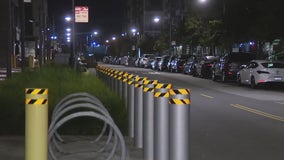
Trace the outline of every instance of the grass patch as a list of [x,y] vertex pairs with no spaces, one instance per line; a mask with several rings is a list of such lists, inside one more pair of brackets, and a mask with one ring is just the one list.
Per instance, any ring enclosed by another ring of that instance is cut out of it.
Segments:
[[[109,111],[115,123],[116,123],[123,133],[125,133],[127,125],[126,112],[124,101],[117,96],[100,80],[94,74],[89,74],[79,73],[67,66],[48,65],[33,71],[28,70],[14,75],[11,79],[0,82],[0,127],[1,125],[0,134],[24,134],[25,126],[25,88],[48,88],[49,108],[49,114],[51,114],[54,107],[61,99],[71,93],[84,92],[88,92],[99,99]],[[91,120],[87,118],[79,118],[62,127],[62,132],[70,134],[82,133],[87,134],[92,134],[100,129],[102,124],[95,124],[98,120]]]

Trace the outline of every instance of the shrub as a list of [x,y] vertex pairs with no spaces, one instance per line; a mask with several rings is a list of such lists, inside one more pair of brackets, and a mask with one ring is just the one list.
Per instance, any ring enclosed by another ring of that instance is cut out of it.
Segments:
[[[13,78],[0,82],[0,106],[1,110],[0,115],[0,123],[1,127],[0,134],[24,134],[25,124],[25,88],[48,88],[48,97],[49,115],[57,103],[64,97],[72,93],[83,92],[87,92],[93,95],[99,99],[109,111],[112,117],[122,132],[126,132],[126,111],[124,105],[124,101],[117,96],[100,80],[93,74],[84,74],[76,71],[67,66],[49,65],[32,71],[27,70],[17,74],[13,74]],[[98,120],[89,120],[88,118],[82,119],[80,118],[69,124],[63,126],[62,132],[70,134],[83,133],[88,134],[92,134],[98,131],[101,126],[102,125],[92,124]]]

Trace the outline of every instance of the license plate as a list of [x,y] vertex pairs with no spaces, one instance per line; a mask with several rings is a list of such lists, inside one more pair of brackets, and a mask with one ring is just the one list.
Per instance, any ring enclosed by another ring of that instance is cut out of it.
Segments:
[[274,79],[276,81],[282,81],[282,77],[280,76],[275,76]]

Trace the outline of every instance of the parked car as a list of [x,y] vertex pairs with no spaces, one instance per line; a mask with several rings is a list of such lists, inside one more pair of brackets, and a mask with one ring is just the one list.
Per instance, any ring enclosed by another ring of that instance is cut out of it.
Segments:
[[265,84],[269,83],[273,84],[276,83],[280,83],[284,84],[284,62],[276,62],[265,60],[252,60],[251,62],[246,65],[242,65],[241,67],[242,69],[238,72],[237,81],[240,84],[246,84],[251,86],[251,88],[254,88],[260,84]]
[[167,69],[167,65],[169,61],[170,57],[169,55],[165,55],[163,56],[162,56],[160,61],[158,63],[158,71],[163,71]]
[[140,60],[140,63],[141,67],[147,68],[151,67],[151,63],[154,59],[155,58],[154,54],[143,54],[143,55]]
[[186,61],[190,55],[188,54],[183,54],[178,56],[172,61],[171,68],[171,72],[177,72],[175,73],[179,72],[182,72],[183,70],[183,66]]
[[197,61],[199,62],[195,64],[196,71],[196,75],[203,78],[210,78],[212,75],[212,68],[213,64],[217,61],[218,57],[214,56],[205,56],[199,61]]
[[151,64],[151,69],[156,70],[158,70],[158,62],[160,61],[162,57],[155,57]]
[[195,66],[198,61],[197,57],[195,55],[191,55],[193,56],[190,56],[184,64],[183,69],[183,73],[186,74],[192,75],[196,75],[196,70]]
[[215,81],[220,78],[222,82],[226,82],[227,80],[231,80],[235,81],[237,78],[237,74],[240,69],[240,66],[244,64],[246,64],[252,60],[255,59],[256,55],[251,53],[230,53],[232,54],[228,54],[220,58],[219,61],[215,62],[213,66],[212,67],[212,80]]

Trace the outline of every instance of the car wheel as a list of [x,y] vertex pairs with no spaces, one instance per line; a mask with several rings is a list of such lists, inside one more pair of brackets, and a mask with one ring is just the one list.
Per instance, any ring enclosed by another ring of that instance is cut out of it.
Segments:
[[242,85],[241,80],[241,76],[239,74],[237,77],[237,83],[240,87]]
[[226,75],[224,71],[222,73],[222,79],[221,79],[223,83],[226,82]]
[[254,89],[255,88],[256,88],[255,78],[253,77],[251,77],[250,87]]
[[216,78],[215,71],[212,71],[212,78],[211,76],[212,80],[212,81],[216,81]]

